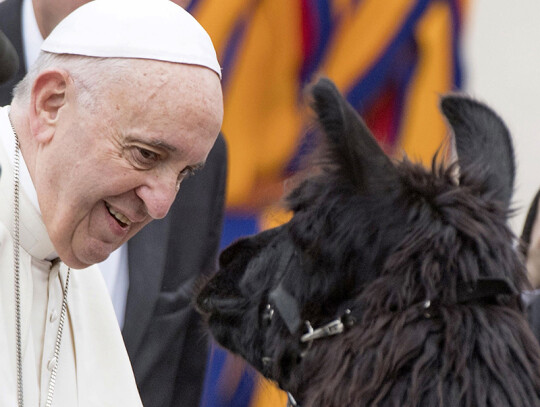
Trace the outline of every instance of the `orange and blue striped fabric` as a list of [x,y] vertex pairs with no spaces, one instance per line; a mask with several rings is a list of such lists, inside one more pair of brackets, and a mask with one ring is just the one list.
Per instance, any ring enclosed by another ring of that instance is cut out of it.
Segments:
[[[188,9],[208,31],[214,43],[222,66],[225,113],[223,131],[229,146],[229,176],[227,188],[227,216],[224,233],[224,244],[243,234],[253,233],[267,225],[261,218],[280,221],[278,215],[264,216],[265,210],[280,198],[283,180],[296,170],[301,157],[313,146],[313,135],[310,129],[310,115],[305,106],[304,88],[321,74],[331,78],[366,121],[387,153],[399,156],[404,152],[414,159],[427,163],[446,137],[445,125],[437,110],[439,96],[448,91],[460,89],[462,82],[462,65],[460,55],[460,37],[468,0],[193,0]],[[237,407],[248,406],[256,407],[285,405],[285,398],[268,384],[260,385],[248,368],[243,376],[237,375],[234,383],[244,383],[247,397],[234,399],[232,388],[229,401],[208,396],[214,383],[207,384],[204,407],[231,406]],[[228,372],[213,370],[215,381],[232,382],[223,378]],[[225,357],[222,365],[228,365]]]

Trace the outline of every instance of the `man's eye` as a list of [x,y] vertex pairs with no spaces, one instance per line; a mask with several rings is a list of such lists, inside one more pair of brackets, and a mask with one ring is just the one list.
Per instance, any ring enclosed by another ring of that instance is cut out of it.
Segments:
[[154,160],[157,158],[157,154],[151,151],[141,148],[139,148],[139,152],[142,158],[146,160]]
[[147,167],[152,165],[159,160],[159,154],[153,151],[141,147],[137,147],[133,149],[133,155],[134,159],[139,166]]

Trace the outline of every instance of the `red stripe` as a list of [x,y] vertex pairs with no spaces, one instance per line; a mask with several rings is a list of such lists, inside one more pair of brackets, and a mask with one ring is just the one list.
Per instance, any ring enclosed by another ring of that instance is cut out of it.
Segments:
[[316,45],[316,40],[318,31],[318,27],[316,25],[316,21],[312,7],[309,5],[313,2],[310,0],[301,0],[301,19],[302,43],[303,59],[307,60],[314,54]]

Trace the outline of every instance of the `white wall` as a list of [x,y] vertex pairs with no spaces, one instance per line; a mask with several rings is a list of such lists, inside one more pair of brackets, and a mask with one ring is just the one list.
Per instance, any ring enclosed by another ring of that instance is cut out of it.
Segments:
[[470,0],[471,7],[469,16],[465,26],[464,46],[465,78],[465,90],[494,108],[506,122],[514,137],[518,169],[513,206],[518,210],[511,223],[515,233],[520,234],[528,206],[540,186],[540,0]]

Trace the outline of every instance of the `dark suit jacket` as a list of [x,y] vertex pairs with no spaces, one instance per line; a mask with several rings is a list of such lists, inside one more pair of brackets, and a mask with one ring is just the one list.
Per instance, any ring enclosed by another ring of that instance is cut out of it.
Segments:
[[22,41],[21,24],[21,10],[22,0],[7,0],[0,3],[0,28],[16,49],[19,56],[19,68],[16,74],[3,84],[0,84],[0,107],[10,104],[12,97],[11,93],[14,86],[23,78],[26,73],[26,65],[25,58],[22,51],[23,47]]
[[[205,372],[207,352],[207,339],[202,331],[200,320],[191,305],[191,296],[195,280],[202,274],[214,272],[222,225],[227,158],[225,142],[220,134],[208,158],[205,167],[194,176],[183,182],[178,196],[166,218],[152,222],[128,242],[129,285],[123,334],[126,346],[145,407],[198,407]],[[15,78],[0,87],[0,105],[10,104],[11,98],[11,88],[25,75],[25,63],[22,51],[21,28],[21,0],[6,0],[0,4],[0,28],[12,42],[20,57],[20,69]]]

